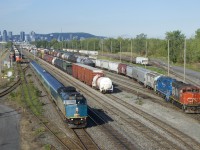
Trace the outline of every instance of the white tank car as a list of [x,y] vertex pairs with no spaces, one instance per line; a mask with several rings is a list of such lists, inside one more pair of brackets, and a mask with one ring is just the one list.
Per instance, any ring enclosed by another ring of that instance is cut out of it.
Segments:
[[100,92],[104,93],[109,92],[113,92],[113,87],[111,79],[107,77],[103,77],[99,75],[95,75],[97,76],[94,76],[92,84],[92,88],[93,87],[100,90]]

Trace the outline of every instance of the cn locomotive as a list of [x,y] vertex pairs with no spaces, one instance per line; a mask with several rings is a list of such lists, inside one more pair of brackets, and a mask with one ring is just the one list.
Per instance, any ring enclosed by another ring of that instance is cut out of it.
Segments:
[[96,67],[103,68],[110,71],[127,76],[135,80],[139,83],[144,85],[146,87],[153,90],[162,97],[168,102],[176,103],[180,105],[184,112],[189,113],[200,113],[200,88],[190,84],[187,84],[172,78],[144,68],[136,66],[129,65],[117,62],[112,62],[110,61],[97,59],[96,62]]
[[82,128],[86,127],[87,123],[87,103],[86,99],[83,95],[78,92],[77,92],[75,88],[71,86],[68,86],[66,87],[62,84],[49,73],[43,69],[40,65],[33,61],[32,62],[31,60],[30,65],[36,75],[37,76],[53,99],[53,100],[64,116],[69,128]]

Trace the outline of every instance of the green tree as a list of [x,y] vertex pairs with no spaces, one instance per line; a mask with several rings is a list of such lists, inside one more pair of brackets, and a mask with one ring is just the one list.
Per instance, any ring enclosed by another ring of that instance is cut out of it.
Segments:
[[140,54],[140,55],[144,55],[145,53],[146,47],[147,35],[143,33],[142,33],[138,35],[137,35],[135,39],[134,40],[134,47],[136,48],[134,48],[136,52]]
[[176,31],[168,32],[166,32],[166,39],[169,40],[169,44],[170,56],[170,60],[174,63],[179,62],[183,62],[183,53],[184,43],[185,35],[180,32],[182,31],[177,30]]

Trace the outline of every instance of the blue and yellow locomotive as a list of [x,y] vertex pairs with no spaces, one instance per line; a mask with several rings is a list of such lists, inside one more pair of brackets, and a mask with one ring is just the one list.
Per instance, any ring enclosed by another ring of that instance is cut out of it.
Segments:
[[48,92],[52,97],[55,103],[58,107],[64,116],[69,127],[72,128],[81,128],[86,127],[87,123],[87,102],[84,96],[78,92],[77,92],[75,88],[71,86],[68,86],[66,87],[55,78],[49,73],[44,70],[40,65],[33,61],[32,62],[31,60],[30,65],[33,69],[35,73],[43,84],[47,90]]

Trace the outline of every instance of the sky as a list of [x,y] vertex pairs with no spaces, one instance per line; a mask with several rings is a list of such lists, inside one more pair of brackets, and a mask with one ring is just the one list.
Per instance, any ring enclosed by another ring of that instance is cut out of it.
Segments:
[[165,33],[178,30],[189,38],[194,36],[196,30],[200,28],[200,0],[0,0],[0,29],[1,33],[3,30],[12,31],[14,35],[23,31],[27,34],[32,31],[44,34],[58,32],[83,32],[93,34],[98,36],[115,37],[122,37],[126,38],[133,37],[142,33],[146,34],[150,38],[165,38]]

